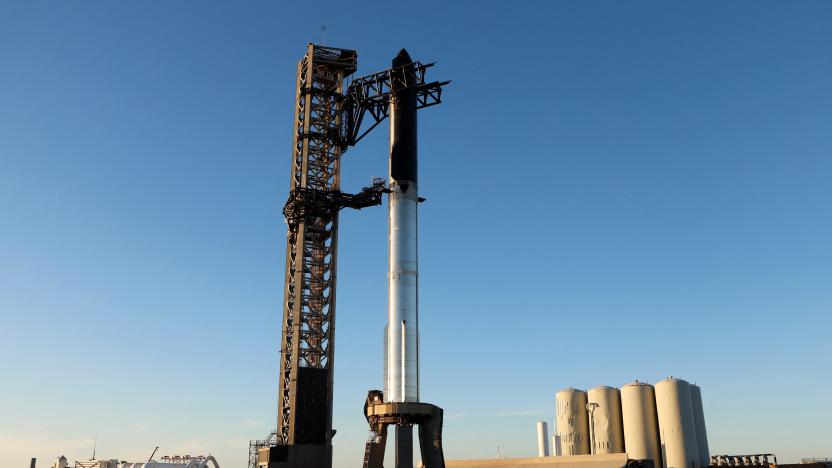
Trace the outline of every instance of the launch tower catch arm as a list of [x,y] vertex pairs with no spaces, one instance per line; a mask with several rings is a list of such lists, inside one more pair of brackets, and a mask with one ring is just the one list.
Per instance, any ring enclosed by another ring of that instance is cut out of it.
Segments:
[[[388,117],[390,97],[395,86],[398,93],[407,89],[415,88],[416,92],[417,109],[433,106],[441,103],[442,87],[451,81],[436,81],[429,83],[425,83],[425,74],[427,69],[435,65],[435,63],[423,64],[417,61],[403,66],[395,67],[377,73],[354,79],[348,88],[344,108],[345,115],[343,119],[344,127],[342,133],[347,144],[354,145]],[[361,132],[361,128],[365,114],[369,114],[373,121],[368,128]],[[406,66],[408,73],[403,73]]]

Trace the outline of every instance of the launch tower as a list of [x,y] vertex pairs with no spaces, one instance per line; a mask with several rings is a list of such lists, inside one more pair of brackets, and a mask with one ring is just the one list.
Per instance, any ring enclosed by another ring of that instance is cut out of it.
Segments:
[[[338,212],[345,207],[358,209],[381,204],[382,194],[389,191],[381,180],[353,195],[340,191],[340,167],[342,154],[385,119],[390,113],[396,70],[392,69],[355,79],[344,90],[344,81],[357,70],[357,51],[309,44],[305,55],[298,64],[289,198],[283,210],[288,227],[279,374],[278,410],[276,430],[265,440],[251,442],[249,453],[249,468],[331,467],[333,429],[332,424]],[[407,89],[414,97],[413,110],[441,103],[442,82],[425,83],[425,70],[432,65],[410,62],[406,79],[397,81],[397,90]],[[369,116],[369,128],[361,129],[365,116]]]

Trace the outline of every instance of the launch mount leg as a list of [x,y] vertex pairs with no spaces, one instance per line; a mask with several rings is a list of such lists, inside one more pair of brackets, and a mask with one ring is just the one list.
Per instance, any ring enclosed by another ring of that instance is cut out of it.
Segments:
[[424,468],[445,468],[442,440],[443,409],[431,404],[418,402],[383,402],[383,392],[375,390],[369,392],[365,407],[365,415],[369,423],[371,432],[377,436],[368,441],[365,453],[364,468],[381,468],[383,463],[387,426],[393,425],[395,429],[396,457],[395,468],[413,468],[413,425],[419,425],[419,441],[421,457]]
[[396,457],[395,468],[413,468],[413,427],[409,425],[395,425],[395,453]]

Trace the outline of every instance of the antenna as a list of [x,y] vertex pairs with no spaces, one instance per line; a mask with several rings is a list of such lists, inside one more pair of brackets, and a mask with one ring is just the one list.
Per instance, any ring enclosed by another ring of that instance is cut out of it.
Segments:
[[154,450],[148,460],[148,464],[149,463],[151,462],[153,457],[157,451],[159,447],[157,445]]
[[320,43],[322,46],[325,45],[326,39],[326,31],[327,29],[325,25],[321,25],[320,29],[321,31],[321,43]]
[[97,440],[98,436],[95,436],[94,441],[94,447],[92,456],[91,460],[95,460],[97,444]]

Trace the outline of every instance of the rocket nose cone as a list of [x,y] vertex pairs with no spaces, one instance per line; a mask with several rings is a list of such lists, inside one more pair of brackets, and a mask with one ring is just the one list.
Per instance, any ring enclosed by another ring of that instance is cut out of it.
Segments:
[[403,66],[407,64],[412,63],[412,60],[406,49],[402,48],[392,62],[393,68]]

